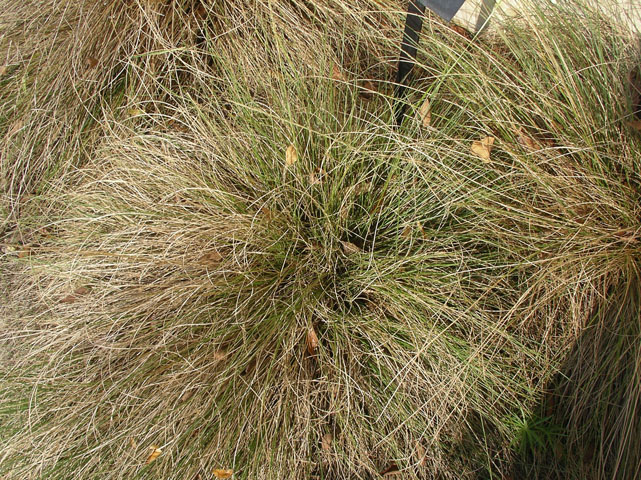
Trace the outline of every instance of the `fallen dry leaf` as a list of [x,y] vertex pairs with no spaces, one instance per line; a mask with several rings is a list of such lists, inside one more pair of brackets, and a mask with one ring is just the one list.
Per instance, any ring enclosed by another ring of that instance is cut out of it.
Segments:
[[137,448],[137,444],[134,439],[130,437],[129,440],[130,447],[133,449],[135,449]]
[[380,476],[381,475],[385,477],[396,475],[401,473],[398,467],[395,463],[391,462],[385,469],[380,472]]
[[419,109],[419,115],[422,125],[422,126],[426,128],[430,126],[431,122],[431,109],[429,99],[426,99],[423,103]]
[[206,265],[210,264],[214,264],[214,265],[219,263],[223,260],[223,256],[217,251],[214,251],[216,250],[205,253],[200,259],[200,263]]
[[416,454],[418,458],[421,465],[425,465],[427,461],[426,455],[426,451],[420,441],[416,441]]
[[530,136],[526,134],[525,130],[523,128],[519,128],[517,132],[518,136],[517,137],[517,141],[524,147],[529,150],[534,151],[539,150],[538,145],[535,139]]
[[229,469],[214,469],[213,471],[213,475],[218,479],[224,479],[231,478],[233,474],[233,470]]
[[226,359],[228,354],[226,350],[225,349],[222,349],[218,350],[213,353],[213,357],[215,361],[222,361]]
[[14,122],[10,129],[8,130],[7,134],[8,136],[12,136],[19,132],[23,127],[25,122],[21,119],[15,122]]
[[494,137],[489,136],[484,138],[479,141],[473,141],[471,148],[471,152],[481,158],[484,162],[488,163],[490,159],[490,153],[492,149],[494,142]]
[[69,304],[74,303],[77,301],[77,297],[75,295],[71,294],[68,295],[60,299],[60,303],[62,303]]
[[366,99],[370,99],[374,96],[372,95],[378,92],[377,88],[373,82],[369,80],[365,80],[362,84],[362,88],[359,92],[360,96]]
[[7,70],[7,66],[6,65],[2,65],[1,67],[0,65],[0,76],[1,76],[5,74]]
[[332,76],[333,80],[342,82],[346,81],[346,79],[342,72],[341,68],[335,63],[334,63],[332,67]]
[[467,39],[471,39],[472,38],[472,34],[462,26],[455,24],[451,23],[453,24],[450,24],[450,29],[455,32],[464,37]]
[[150,453],[145,463],[149,464],[155,460],[162,454],[162,449],[154,445],[153,444],[150,448],[149,446]]
[[326,172],[321,168],[317,168],[317,169],[310,173],[309,176],[309,183],[312,185],[318,185],[323,183],[323,176],[324,178]]
[[85,295],[89,293],[90,292],[89,288],[82,286],[77,288],[74,291],[74,295]]
[[411,236],[412,228],[408,225],[406,225],[400,234],[401,238],[407,239],[408,238]]
[[92,56],[91,56],[86,59],[86,63],[89,68],[93,68],[97,66],[98,64],[98,59]]
[[131,108],[127,111],[129,115],[130,116],[132,117],[145,115],[145,111],[139,108]]
[[269,221],[270,221],[274,218],[274,214],[271,209],[268,208],[264,206],[260,208],[260,213],[265,216],[265,218]]
[[341,241],[343,252],[347,255],[353,254],[362,252],[358,246],[351,242],[345,241]]
[[340,207],[339,212],[339,216],[342,220],[346,220],[349,216],[352,207],[352,203],[348,202],[343,202]]
[[639,131],[641,131],[641,119],[635,119],[637,120],[628,121],[627,124],[630,127],[634,130]]
[[287,147],[286,152],[286,156],[285,163],[286,167],[289,167],[296,163],[298,159],[298,155],[295,147],[292,143]]
[[195,9],[194,13],[197,18],[201,20],[205,19],[207,15],[207,11],[206,7],[202,4],[201,4]]
[[313,326],[312,326],[307,330],[306,343],[307,351],[310,355],[314,355],[319,345],[319,340],[317,335]]
[[355,187],[354,192],[357,195],[359,195],[367,193],[371,191],[372,189],[372,183],[370,182],[361,182]]
[[333,439],[333,437],[331,433],[326,433],[322,438],[321,442],[321,446],[323,451],[328,452],[331,450],[331,446]]

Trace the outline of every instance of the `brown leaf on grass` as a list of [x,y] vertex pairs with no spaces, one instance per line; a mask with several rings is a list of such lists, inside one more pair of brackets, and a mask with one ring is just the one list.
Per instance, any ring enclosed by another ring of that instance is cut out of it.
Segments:
[[222,361],[226,359],[228,354],[227,350],[223,349],[219,349],[213,353],[213,358],[218,362]]
[[5,74],[7,70],[7,66],[5,65],[1,65],[0,68],[0,76],[4,75]]
[[393,476],[401,473],[397,465],[393,462],[389,464],[388,465],[388,466],[380,472],[380,476],[381,475],[385,477]]
[[479,141],[473,141],[471,148],[471,152],[481,158],[485,163],[489,163],[491,150],[492,150],[494,142],[494,137],[489,136],[484,138]]
[[194,12],[196,18],[200,20],[202,20],[206,18],[207,14],[207,10],[205,6],[201,3],[196,8]]
[[332,440],[333,442],[333,437],[331,433],[326,433],[322,438],[321,443],[321,447],[323,451],[328,452],[331,450]]
[[323,180],[326,173],[323,168],[318,168],[309,174],[309,183],[312,185],[319,185],[323,183]]
[[86,59],[86,63],[89,68],[93,68],[97,66],[98,64],[98,59],[92,56],[90,56]]
[[314,355],[319,345],[319,340],[317,335],[313,326],[310,326],[307,332],[306,339],[306,345],[307,351],[310,355]]
[[636,131],[641,131],[641,119],[637,119],[630,121],[626,122],[629,127]]
[[372,183],[370,182],[361,182],[354,188],[354,192],[357,196],[358,195],[364,194],[370,192],[372,189]]
[[535,151],[539,150],[539,146],[536,140],[527,134],[523,128],[519,128],[517,132],[517,141],[525,148],[531,151]]
[[90,291],[90,289],[84,286],[79,286],[81,287],[77,287],[74,291],[74,295],[85,295],[89,293]]
[[130,447],[133,449],[135,449],[137,448],[137,444],[134,439],[130,437],[129,440]]
[[215,265],[219,263],[223,260],[223,257],[218,251],[214,250],[203,254],[200,259],[200,263],[206,265]]
[[468,30],[461,26],[453,23],[449,24],[451,30],[464,37],[467,39],[471,39],[472,38],[472,34]]
[[286,148],[285,163],[286,167],[290,167],[291,166],[297,162],[298,158],[297,150],[293,144],[291,144]]
[[614,231],[614,235],[618,237],[622,242],[635,244],[639,243],[639,239],[636,234],[641,233],[638,231],[636,232],[631,229],[623,229],[615,232]]
[[343,82],[347,81],[341,69],[335,62],[332,67],[332,79],[336,81]]
[[412,228],[408,225],[406,225],[403,229],[400,235],[402,239],[403,238],[406,239],[410,237],[412,232]]
[[24,125],[24,121],[21,119],[13,123],[13,124],[8,131],[6,135],[10,137],[16,134],[22,129]]
[[30,256],[31,254],[31,250],[29,247],[25,246],[23,246],[22,249],[19,250],[17,255],[19,259],[20,258],[26,258]]
[[74,295],[72,294],[70,294],[60,299],[60,303],[69,304],[75,303],[77,301],[77,297]]
[[422,126],[426,128],[430,126],[431,122],[431,108],[430,104],[429,99],[426,99],[421,106],[418,111]]
[[260,208],[260,213],[268,220],[266,221],[270,221],[274,218],[274,214],[271,209],[268,208],[264,206]]
[[145,464],[149,464],[158,458],[162,453],[162,449],[154,445],[153,445],[149,447],[150,453],[146,460]]
[[364,80],[362,84],[362,88],[359,92],[360,96],[366,99],[370,99],[374,97],[372,96],[379,91],[378,90],[376,86],[372,81],[368,80]]
[[361,252],[361,250],[358,246],[351,242],[345,241],[341,241],[343,252],[347,255],[355,254]]
[[345,220],[348,218],[352,208],[352,203],[347,201],[344,201],[341,205],[339,211],[339,216],[341,220]]
[[425,465],[427,461],[426,451],[424,447],[420,441],[417,441],[416,444],[415,448],[416,452],[416,455],[419,460],[420,465]]
[[231,478],[233,474],[233,470],[229,469],[214,469],[212,473],[213,473],[214,477],[218,479],[224,479]]

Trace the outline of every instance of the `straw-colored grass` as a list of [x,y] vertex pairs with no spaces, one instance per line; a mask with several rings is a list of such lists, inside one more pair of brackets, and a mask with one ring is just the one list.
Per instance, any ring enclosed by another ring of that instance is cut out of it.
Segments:
[[[391,93],[402,15],[388,3],[331,1],[301,3],[257,1],[241,6],[235,2],[108,2],[92,8],[79,2],[9,2],[0,24],[24,26],[0,40],[0,53],[10,60],[0,80],[2,111],[3,249],[0,422],[0,474],[10,478],[134,478],[209,479],[216,469],[232,469],[236,478],[375,478],[400,470],[402,478],[494,478],[529,475],[545,478],[634,478],[639,468],[639,261],[641,250],[641,153],[629,75],[639,63],[639,49],[633,37],[595,14],[543,11],[492,35],[466,39],[432,18],[426,25],[404,125],[394,129]],[[481,158],[471,145],[489,136],[495,140],[488,159]],[[429,98],[431,121],[419,112]]]

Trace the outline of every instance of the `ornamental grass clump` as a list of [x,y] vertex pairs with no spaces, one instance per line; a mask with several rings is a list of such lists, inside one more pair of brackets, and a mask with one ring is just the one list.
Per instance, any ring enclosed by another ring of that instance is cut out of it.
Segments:
[[[10,478],[328,478],[477,478],[526,474],[543,478],[627,478],[639,468],[638,413],[640,206],[641,137],[635,127],[635,101],[628,74],[638,67],[639,51],[631,36],[593,13],[542,12],[491,35],[468,39],[434,20],[427,23],[404,124],[393,127],[393,83],[400,16],[388,7],[326,1],[299,7],[284,1],[252,4],[253,10],[230,3],[133,2],[122,7],[108,4],[118,18],[145,23],[146,42],[125,41],[112,60],[123,72],[120,96],[107,95],[99,84],[94,85],[99,114],[90,129],[72,129],[66,157],[34,140],[57,134],[50,124],[26,127],[20,141],[4,136],[13,181],[25,194],[9,189],[2,258],[3,319],[0,412],[0,473]],[[80,115],[61,95],[77,83],[72,77],[64,87],[48,85],[57,101]],[[19,159],[33,146],[38,169],[19,169]],[[191,16],[199,17],[193,41],[184,40]],[[36,93],[40,72],[25,73]],[[113,39],[88,37],[77,42],[105,42]]]

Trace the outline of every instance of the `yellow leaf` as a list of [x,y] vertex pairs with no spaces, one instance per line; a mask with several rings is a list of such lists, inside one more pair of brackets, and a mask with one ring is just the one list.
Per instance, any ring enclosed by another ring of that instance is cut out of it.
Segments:
[[150,453],[145,463],[149,464],[155,460],[162,454],[162,449],[154,445],[153,444],[150,448],[149,446]]
[[0,76],[4,75],[5,74],[7,70],[7,66],[5,65],[1,65],[0,68]]
[[129,116],[133,117],[136,116],[140,116],[145,115],[145,111],[139,108],[129,108],[128,111]]
[[490,153],[492,149],[494,141],[494,137],[489,136],[484,138],[479,141],[473,141],[471,148],[471,152],[480,157],[484,162],[488,163],[490,159]]
[[296,163],[298,159],[298,155],[295,147],[292,143],[287,147],[286,152],[286,157],[285,161],[286,167],[289,167]]
[[319,345],[319,340],[317,335],[313,326],[311,326],[307,332],[306,342],[307,350],[310,355],[314,355]]
[[321,446],[323,451],[327,452],[331,450],[331,446],[333,439],[333,437],[331,433],[327,433],[322,437]]
[[425,128],[429,127],[431,123],[431,108],[430,104],[429,99],[426,99],[419,109],[419,116],[421,120],[422,124]]
[[226,479],[232,477],[233,473],[233,470],[229,469],[214,469],[213,471],[213,475],[218,479]]

